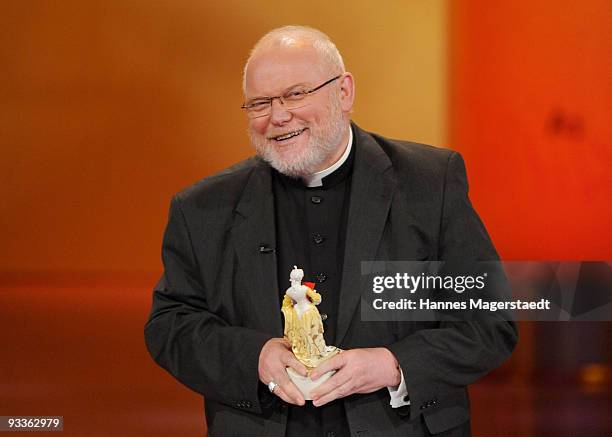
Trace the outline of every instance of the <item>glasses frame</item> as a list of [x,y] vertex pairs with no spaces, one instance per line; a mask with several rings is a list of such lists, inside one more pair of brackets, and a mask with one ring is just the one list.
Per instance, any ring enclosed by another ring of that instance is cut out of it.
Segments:
[[[261,115],[253,116],[249,116],[252,118],[259,118],[269,116],[271,113],[272,104],[275,99],[278,99],[281,104],[285,106],[285,102],[283,100],[283,95],[278,96],[269,96],[259,97],[255,100],[262,100],[262,102],[257,102],[262,104],[264,100],[269,104],[270,112]],[[311,89],[306,90],[302,92],[304,98],[313,93],[317,91],[336,80],[343,76],[343,73],[334,77]],[[241,107],[243,109],[248,112],[248,110],[252,108],[246,101]]]

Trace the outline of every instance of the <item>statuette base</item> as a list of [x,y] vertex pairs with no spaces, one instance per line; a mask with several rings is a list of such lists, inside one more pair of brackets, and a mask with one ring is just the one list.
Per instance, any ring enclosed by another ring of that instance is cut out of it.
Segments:
[[328,380],[336,371],[330,371],[326,373],[319,378],[315,382],[308,376],[304,377],[296,372],[291,368],[288,367],[286,370],[290,378],[295,385],[302,394],[305,400],[313,400],[309,393],[313,390],[318,386]]

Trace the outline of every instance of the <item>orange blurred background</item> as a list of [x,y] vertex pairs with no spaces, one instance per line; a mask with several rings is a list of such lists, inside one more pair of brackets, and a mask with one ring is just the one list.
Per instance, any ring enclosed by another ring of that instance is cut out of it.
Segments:
[[[423,0],[386,2],[380,6],[368,1],[306,2],[99,1],[42,1],[4,2],[1,15],[0,160],[1,227],[0,272],[0,415],[64,415],[67,435],[204,435],[202,397],[189,391],[156,366],[145,351],[142,330],[150,308],[151,288],[161,272],[160,247],[170,196],[191,183],[252,154],[241,110],[241,70],[252,44],[267,30],[285,24],[308,24],[327,32],[338,46],[357,82],[356,123],[387,136],[434,144],[459,150],[466,158],[472,198],[504,260],[612,260],[611,212],[612,114],[612,4],[602,0],[509,2]],[[474,435],[606,435],[612,428],[605,412],[611,408],[612,331],[609,323],[522,323],[520,344],[510,362],[472,388]]]

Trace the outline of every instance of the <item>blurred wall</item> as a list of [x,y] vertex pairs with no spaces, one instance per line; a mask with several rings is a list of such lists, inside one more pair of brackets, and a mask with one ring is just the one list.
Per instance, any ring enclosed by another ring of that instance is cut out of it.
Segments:
[[471,196],[504,259],[582,260],[612,260],[612,204],[610,200],[612,188],[612,6],[608,0],[569,1],[537,0],[526,2],[501,1],[494,5],[484,0],[451,1],[449,81],[449,133],[451,144],[462,152],[466,158],[471,185]]
[[246,121],[241,111],[241,70],[252,44],[267,30],[285,24],[308,24],[328,32],[344,55],[347,69],[356,75],[357,103],[353,118],[363,126],[387,135],[443,145],[446,131],[446,3],[442,0],[390,1],[381,6],[369,1],[309,2],[183,1],[28,1],[2,2],[0,52],[3,72],[0,105],[0,182],[2,243],[0,247],[0,271],[42,272],[115,271],[159,271],[159,251],[170,195],[191,183],[253,153],[245,135]]
[[[504,260],[612,260],[612,206],[610,199],[612,192],[612,56],[612,5],[607,0],[592,0],[581,2],[542,0],[523,2],[471,0],[449,2],[449,99],[449,142],[465,156],[471,186],[470,195]],[[520,343],[508,364],[494,374],[506,371],[518,382],[563,381],[564,387],[578,381],[589,389],[608,393],[612,378],[612,323],[523,323],[520,327]]]

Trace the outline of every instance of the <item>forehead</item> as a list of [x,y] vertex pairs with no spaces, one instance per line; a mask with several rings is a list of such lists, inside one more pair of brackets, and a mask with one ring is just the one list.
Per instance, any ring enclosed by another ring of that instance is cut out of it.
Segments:
[[257,52],[250,61],[246,74],[246,96],[275,95],[297,84],[314,85],[319,81],[324,79],[322,60],[313,47],[303,46],[275,47],[263,49]]

